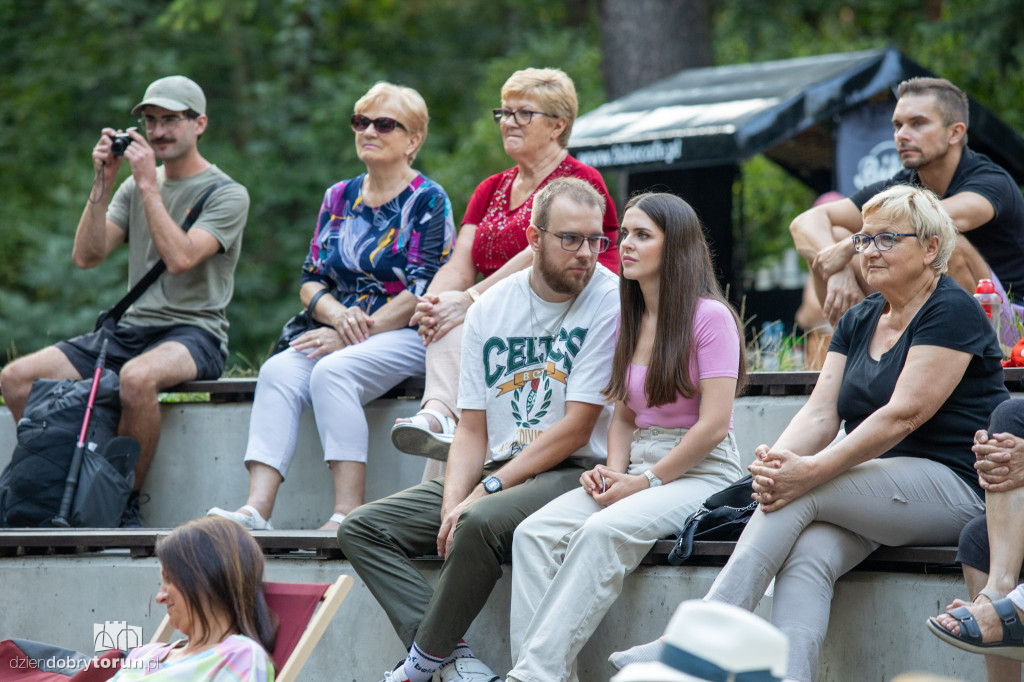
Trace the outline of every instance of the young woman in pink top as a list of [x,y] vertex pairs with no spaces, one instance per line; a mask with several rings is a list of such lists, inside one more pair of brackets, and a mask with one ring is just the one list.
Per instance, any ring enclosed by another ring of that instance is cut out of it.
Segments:
[[611,380],[604,393],[616,403],[608,438],[608,462],[582,474],[581,487],[552,501],[521,524],[514,535],[511,630],[513,668],[506,678],[509,682],[576,681],[576,657],[620,592],[625,574],[634,569],[657,540],[677,530],[704,499],[743,476],[732,428],[733,399],[746,374],[740,320],[721,294],[699,220],[690,206],[675,195],[651,193],[636,196],[627,204],[620,231],[621,279],[621,318]]

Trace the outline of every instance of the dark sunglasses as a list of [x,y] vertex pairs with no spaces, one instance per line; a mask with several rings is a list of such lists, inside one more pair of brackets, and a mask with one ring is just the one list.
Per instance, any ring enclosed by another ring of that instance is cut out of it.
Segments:
[[355,132],[365,132],[371,124],[379,134],[387,134],[393,131],[397,127],[408,132],[407,128],[395,119],[387,117],[380,117],[375,119],[371,119],[365,115],[355,114],[350,118],[350,125]]

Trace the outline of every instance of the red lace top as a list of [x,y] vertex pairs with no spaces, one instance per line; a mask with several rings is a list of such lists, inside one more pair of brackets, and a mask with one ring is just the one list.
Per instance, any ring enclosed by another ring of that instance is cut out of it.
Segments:
[[612,246],[599,257],[599,262],[614,272],[619,272],[619,257],[616,245],[618,226],[616,210],[603,179],[598,171],[567,155],[522,205],[514,209],[509,206],[512,184],[518,172],[517,166],[490,177],[479,184],[469,201],[462,224],[476,224],[476,229],[472,249],[473,264],[484,277],[489,276],[528,245],[525,231],[530,222],[534,195],[552,179],[571,176],[583,179],[591,183],[607,200],[604,218],[605,235],[612,239]]

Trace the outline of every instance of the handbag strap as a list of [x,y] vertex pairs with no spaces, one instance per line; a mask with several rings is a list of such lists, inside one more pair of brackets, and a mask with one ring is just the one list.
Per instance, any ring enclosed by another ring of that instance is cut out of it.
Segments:
[[[166,263],[160,258],[143,277],[132,287],[130,291],[111,308],[107,317],[116,323],[128,309],[156,280],[166,269]],[[180,227],[187,232],[196,221],[207,200],[215,190],[223,186],[235,183],[232,179],[218,181],[211,186],[202,194],[194,205],[187,211],[185,220]]]

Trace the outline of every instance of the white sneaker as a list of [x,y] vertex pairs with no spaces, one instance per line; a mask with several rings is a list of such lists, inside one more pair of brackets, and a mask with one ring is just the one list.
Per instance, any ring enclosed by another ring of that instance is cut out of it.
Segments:
[[248,515],[239,511],[234,512],[215,507],[210,509],[206,515],[219,516],[234,521],[250,531],[257,530],[274,530],[269,521],[264,519],[259,512],[259,511],[250,505],[245,505],[240,509],[247,511]]
[[468,657],[457,659],[441,667],[433,676],[432,682],[501,682],[500,678],[482,662],[475,658]]
[[383,682],[408,682],[408,678],[404,673],[404,668],[401,663],[395,671],[385,671]]

